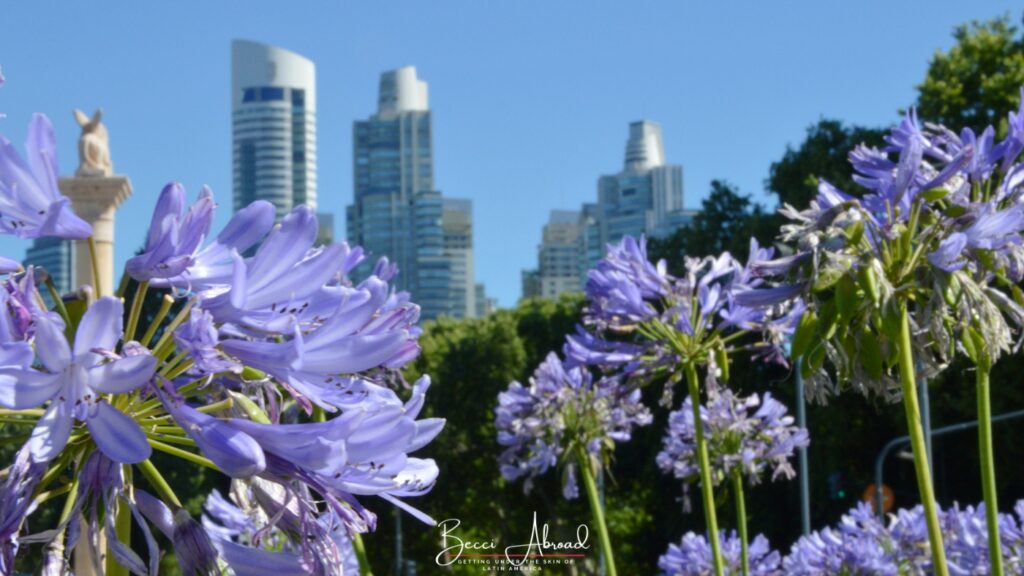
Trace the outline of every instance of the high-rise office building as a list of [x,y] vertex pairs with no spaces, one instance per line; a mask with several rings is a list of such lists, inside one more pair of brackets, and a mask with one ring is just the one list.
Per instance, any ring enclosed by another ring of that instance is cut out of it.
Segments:
[[367,120],[355,122],[353,128],[354,201],[346,210],[347,235],[351,243],[361,245],[371,257],[356,272],[357,277],[366,274],[379,256],[386,256],[400,268],[395,284],[398,289],[409,291],[422,309],[422,318],[431,319],[443,315],[460,317],[475,315],[472,261],[472,233],[470,205],[443,198],[433,183],[432,115],[429,108],[427,84],[417,78],[415,67],[410,66],[383,73],[380,80],[377,112]]
[[258,198],[275,204],[278,220],[298,205],[306,204],[315,209],[317,201],[316,95],[315,68],[311,61],[290,51],[266,44],[236,39],[232,44],[232,108],[234,187],[234,210],[240,209]]
[[564,292],[581,290],[585,285],[588,273],[604,255],[608,245],[617,242],[626,235],[656,237],[667,236],[691,221],[693,212],[683,209],[682,166],[666,164],[660,125],[652,122],[638,121],[630,124],[623,169],[616,174],[601,176],[598,181],[598,202],[584,204],[580,212],[554,211],[544,228],[542,242],[538,249],[538,269],[523,273],[523,297],[538,296],[552,299]]
[[474,268],[472,210],[472,201],[467,199],[444,198],[442,206],[443,210],[442,219],[444,255],[450,263],[450,291],[451,307],[450,316],[458,318],[471,318],[476,316],[476,296]]
[[623,170],[615,174],[602,176],[598,180],[598,199],[595,221],[601,250],[588,254],[585,264],[588,269],[593,267],[603,254],[605,245],[618,242],[625,235],[660,237],[671,234],[674,229],[688,222],[683,206],[682,166],[666,164],[660,125],[646,120],[630,123]]
[[[34,240],[31,245],[26,251],[24,266],[43,267],[52,279],[58,291],[62,294],[76,288],[73,284],[74,280],[73,276],[75,267],[73,242],[53,237],[42,237]],[[47,290],[40,290],[49,303],[50,296]]]
[[579,242],[582,216],[580,212],[575,211],[553,210],[550,215],[549,221],[543,228],[542,241],[538,248],[538,278],[537,287],[539,296],[552,299],[557,298],[560,293],[579,290],[580,259]]

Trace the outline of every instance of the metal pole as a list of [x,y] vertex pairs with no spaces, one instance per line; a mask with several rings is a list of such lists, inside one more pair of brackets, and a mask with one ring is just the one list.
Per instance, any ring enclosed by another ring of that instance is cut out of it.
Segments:
[[[883,494],[882,490],[884,461],[890,451],[898,446],[910,443],[909,436],[902,436],[892,440],[885,445],[876,458],[875,465],[876,509],[880,517],[884,514],[883,509]],[[978,420],[959,423],[931,430],[931,436],[941,436],[978,427]],[[1002,414],[991,418],[992,423],[1024,417],[1024,410],[1019,410]]]
[[[802,535],[809,535],[811,530],[810,513],[809,472],[807,446],[798,449],[798,458],[801,519]],[[796,367],[795,381],[796,385],[796,398],[797,426],[806,429],[806,406],[804,385],[799,358],[794,363]]]

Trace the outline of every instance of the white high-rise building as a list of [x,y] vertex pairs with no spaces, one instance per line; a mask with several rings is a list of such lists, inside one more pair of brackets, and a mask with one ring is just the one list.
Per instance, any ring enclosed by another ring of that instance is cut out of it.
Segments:
[[315,209],[317,200],[316,95],[315,68],[313,63],[305,57],[275,46],[244,40],[235,40],[232,44],[232,108],[234,187],[234,210],[240,209],[258,198],[276,205],[278,220],[301,203]]

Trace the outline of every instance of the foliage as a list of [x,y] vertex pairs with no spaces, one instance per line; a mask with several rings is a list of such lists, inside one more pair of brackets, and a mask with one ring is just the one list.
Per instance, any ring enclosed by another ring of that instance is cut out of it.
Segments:
[[1000,136],[1006,133],[1006,122],[1002,111],[1015,109],[1020,104],[1020,91],[1024,83],[1024,36],[1017,27],[1011,24],[1007,16],[983,22],[976,21],[958,26],[953,33],[956,43],[948,52],[937,51],[932,58],[925,78],[917,88],[919,93],[917,103],[918,113],[922,119],[952,126],[966,126],[980,132],[987,125],[995,125]]
[[782,158],[771,164],[765,186],[767,190],[778,197],[779,205],[788,204],[799,207],[807,205],[817,193],[819,179],[825,179],[843,191],[853,189],[852,170],[846,155],[858,144],[880,146],[885,130],[845,124],[839,120],[822,118],[817,123],[808,127],[803,141],[796,149],[788,145]]

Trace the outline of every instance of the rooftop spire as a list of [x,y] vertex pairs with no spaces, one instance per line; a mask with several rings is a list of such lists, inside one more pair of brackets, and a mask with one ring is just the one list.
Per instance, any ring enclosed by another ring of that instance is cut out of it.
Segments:
[[646,121],[638,121],[630,124],[630,134],[626,145],[625,166],[626,170],[640,171],[663,165],[664,161],[664,151],[662,142],[661,127],[657,123]]

